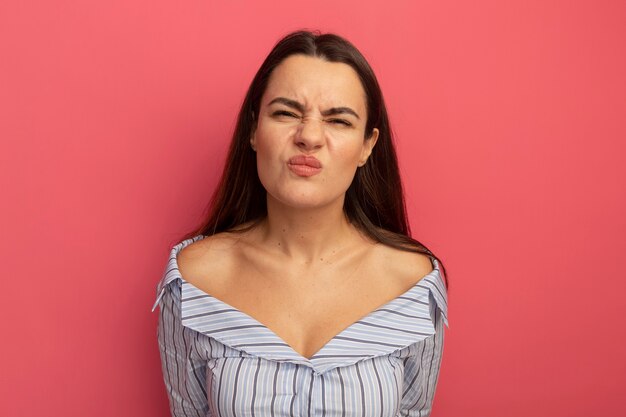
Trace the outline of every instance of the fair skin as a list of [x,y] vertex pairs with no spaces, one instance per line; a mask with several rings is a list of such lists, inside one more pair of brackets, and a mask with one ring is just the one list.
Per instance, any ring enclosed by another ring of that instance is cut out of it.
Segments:
[[[260,180],[267,191],[268,216],[257,227],[242,233],[220,233],[189,245],[178,256],[179,271],[186,281],[252,317],[267,327],[303,357],[310,358],[341,331],[369,313],[405,292],[433,269],[430,259],[424,255],[398,250],[371,241],[348,222],[343,211],[345,193],[358,167],[365,164],[378,138],[378,130],[365,138],[366,96],[357,74],[350,66],[301,55],[293,55],[284,60],[273,72],[261,101],[257,125],[250,142],[257,155],[257,168]],[[290,168],[289,159],[299,155],[314,156],[322,167],[313,175],[305,174],[310,168]]]

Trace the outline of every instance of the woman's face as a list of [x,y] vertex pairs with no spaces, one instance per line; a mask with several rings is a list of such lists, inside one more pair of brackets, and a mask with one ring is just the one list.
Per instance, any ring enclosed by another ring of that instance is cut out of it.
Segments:
[[337,203],[342,206],[345,193],[353,179],[357,168],[365,163],[378,137],[378,130],[374,129],[370,138],[365,139],[365,128],[367,120],[366,95],[356,72],[348,64],[329,62],[319,58],[302,55],[292,55],[284,60],[272,73],[261,101],[256,129],[251,138],[251,145],[256,150],[258,175],[270,198],[290,207],[309,208]]

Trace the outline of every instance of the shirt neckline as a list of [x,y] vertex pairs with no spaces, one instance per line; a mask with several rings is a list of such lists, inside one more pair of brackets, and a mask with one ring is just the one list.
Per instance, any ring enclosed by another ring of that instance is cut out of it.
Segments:
[[153,307],[153,312],[158,304],[167,285],[175,281],[180,282],[181,294],[181,316],[183,325],[211,337],[233,348],[272,360],[296,362],[321,370],[392,352],[428,337],[435,333],[431,317],[431,296],[443,316],[443,320],[447,325],[447,296],[436,259],[432,256],[433,270],[400,295],[371,311],[336,334],[310,358],[304,357],[267,326],[248,314],[185,281],[178,269],[177,256],[181,249],[207,236],[199,235],[180,243],[172,249],[166,270],[157,288],[157,299]]

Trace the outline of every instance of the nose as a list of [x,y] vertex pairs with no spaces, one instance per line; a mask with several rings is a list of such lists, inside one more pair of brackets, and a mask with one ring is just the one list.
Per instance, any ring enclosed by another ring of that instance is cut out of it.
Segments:
[[311,150],[318,149],[323,145],[325,132],[324,131],[324,121],[322,120],[311,117],[304,117],[301,121],[295,136],[295,142],[298,147],[302,149]]

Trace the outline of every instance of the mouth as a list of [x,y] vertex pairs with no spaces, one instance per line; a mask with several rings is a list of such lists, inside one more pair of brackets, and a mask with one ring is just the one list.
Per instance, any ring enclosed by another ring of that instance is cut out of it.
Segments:
[[317,174],[321,172],[322,166],[319,160],[312,156],[302,155],[298,155],[289,159],[287,164],[290,170],[295,174],[302,177],[309,177]]

